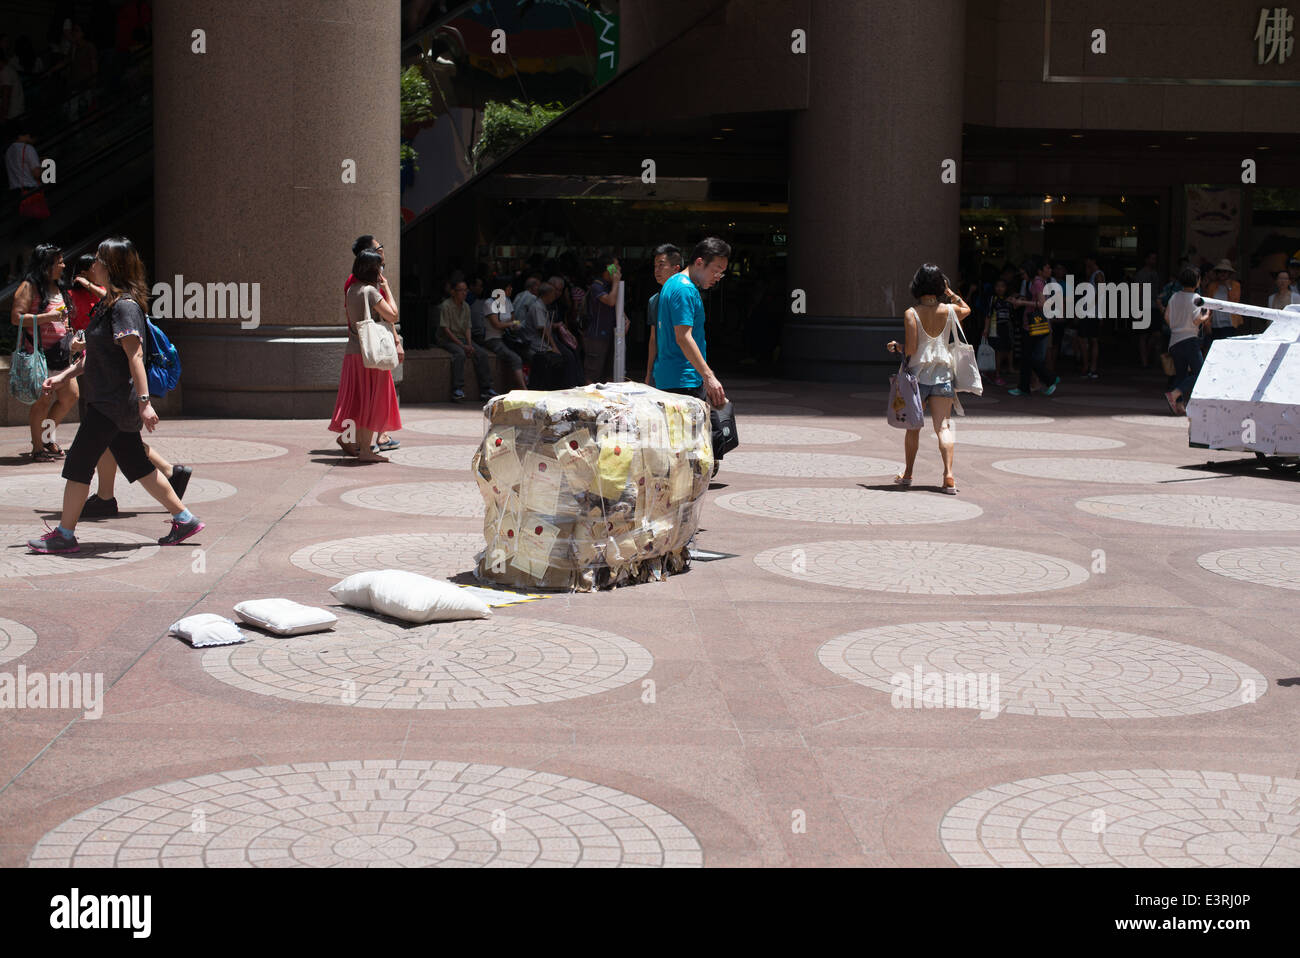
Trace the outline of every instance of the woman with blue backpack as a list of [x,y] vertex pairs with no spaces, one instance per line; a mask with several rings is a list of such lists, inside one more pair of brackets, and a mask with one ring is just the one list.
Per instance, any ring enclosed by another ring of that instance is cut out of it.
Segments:
[[179,544],[202,530],[205,525],[192,515],[150,459],[139,432],[143,427],[152,432],[160,420],[151,403],[144,342],[148,334],[146,313],[149,291],[143,263],[133,244],[122,236],[101,242],[93,265],[92,280],[107,291],[95,308],[85,334],[86,347],[75,364],[45,381],[47,394],[71,378],[82,375],[87,411],[61,470],[66,481],[60,525],[27,545],[35,553],[67,553],[80,551],[75,534],[97,462],[108,449],[129,481],[138,483],[172,514],[170,532],[158,540],[160,545]]

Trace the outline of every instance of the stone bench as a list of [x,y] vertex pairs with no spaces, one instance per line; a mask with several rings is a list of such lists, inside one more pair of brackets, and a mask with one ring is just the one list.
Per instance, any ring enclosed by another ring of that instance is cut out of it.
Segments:
[[[0,389],[4,390],[3,401],[0,401],[0,426],[26,426],[31,408],[15,399],[8,393],[8,386],[11,364],[10,356],[0,356]],[[161,420],[182,416],[182,390],[180,385],[164,398],[155,400],[154,407]],[[75,405],[69,412],[61,425],[60,444],[65,448],[69,446],[76,429],[68,430],[69,426],[80,422],[79,408]],[[77,384],[84,385],[80,378]],[[448,376],[450,370],[448,354]]]
[[[449,352],[439,347],[417,350],[407,350],[397,386],[400,401],[404,404],[451,402],[451,382],[452,358]],[[500,393],[513,389],[510,367],[494,355],[490,355],[490,363],[494,369],[496,384],[493,388]],[[465,393],[467,401],[477,401],[479,390],[474,363],[467,358],[465,365]]]

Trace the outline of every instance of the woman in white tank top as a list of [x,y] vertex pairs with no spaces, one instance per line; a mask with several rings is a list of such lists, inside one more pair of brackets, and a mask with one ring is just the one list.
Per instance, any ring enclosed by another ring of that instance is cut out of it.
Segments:
[[[909,370],[917,377],[923,407],[928,407],[937,438],[944,469],[941,487],[942,492],[953,495],[957,493],[953,467],[955,452],[955,437],[950,417],[955,401],[955,388],[951,342],[955,334],[954,326],[970,314],[971,308],[951,290],[948,279],[935,264],[924,264],[916,273],[910,286],[918,304],[905,312],[905,342],[890,341],[886,347],[892,352],[903,351]],[[914,463],[919,447],[920,428],[905,432],[905,471],[893,479],[896,484],[906,487],[911,486]]]

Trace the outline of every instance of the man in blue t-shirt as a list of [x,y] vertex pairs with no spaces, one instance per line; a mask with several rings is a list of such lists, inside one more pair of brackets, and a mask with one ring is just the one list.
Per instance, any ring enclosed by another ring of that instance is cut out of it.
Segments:
[[688,269],[667,279],[659,296],[656,343],[657,353],[653,366],[655,386],[663,391],[694,396],[716,408],[726,403],[723,387],[708,365],[704,309],[699,290],[710,288],[725,275],[731,251],[729,245],[719,238],[709,237],[699,242],[692,252]]

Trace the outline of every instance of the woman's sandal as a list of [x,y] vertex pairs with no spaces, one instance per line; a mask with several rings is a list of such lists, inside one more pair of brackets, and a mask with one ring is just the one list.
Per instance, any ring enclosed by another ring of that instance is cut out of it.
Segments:
[[955,478],[942,480],[942,487],[941,491],[945,494],[952,495],[956,495],[958,491],[955,482]]
[[340,435],[336,439],[336,443],[345,454],[349,456],[355,457],[359,456],[359,447],[355,444],[350,444],[344,443]]
[[45,447],[39,448],[34,447],[30,455],[32,462],[46,463],[56,461],[57,457],[50,452]]
[[893,483],[905,488],[910,486],[912,483],[912,478],[900,474],[893,477]]
[[65,453],[56,442],[45,443],[44,450],[55,458],[60,459],[64,458]]

